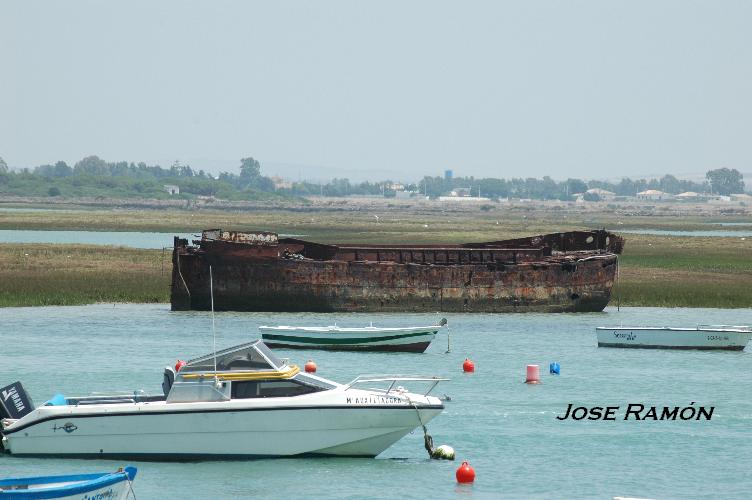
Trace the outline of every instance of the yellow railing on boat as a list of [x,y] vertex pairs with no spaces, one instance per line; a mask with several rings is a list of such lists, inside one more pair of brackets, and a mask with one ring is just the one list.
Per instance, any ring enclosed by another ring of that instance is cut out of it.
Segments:
[[[258,371],[216,372],[216,378],[220,380],[236,381],[267,379],[286,379],[294,376],[301,371],[297,365],[289,365],[286,369],[278,371]],[[214,378],[215,372],[203,372],[201,373],[194,373],[178,374],[181,378],[185,379]]]

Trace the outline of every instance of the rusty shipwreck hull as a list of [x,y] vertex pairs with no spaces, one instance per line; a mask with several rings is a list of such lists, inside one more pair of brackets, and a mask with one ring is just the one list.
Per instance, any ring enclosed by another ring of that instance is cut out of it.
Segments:
[[215,309],[241,311],[312,311],[321,312],[354,311],[553,312],[600,311],[609,303],[623,241],[620,237],[605,231],[583,231],[551,234],[519,239],[457,245],[325,245],[292,238],[280,239],[273,233],[243,233],[209,230],[190,246],[187,240],[176,237],[174,242],[171,302],[172,310],[207,310],[211,307],[209,285],[209,266],[212,267]]

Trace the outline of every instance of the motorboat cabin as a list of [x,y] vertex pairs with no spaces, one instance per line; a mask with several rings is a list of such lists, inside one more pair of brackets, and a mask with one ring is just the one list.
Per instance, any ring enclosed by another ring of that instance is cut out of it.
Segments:
[[189,361],[176,372],[172,367],[165,368],[163,387],[164,395],[168,403],[187,402],[225,401],[235,399],[282,397],[291,397],[333,389],[337,386],[321,378],[300,371],[299,367],[288,364],[287,359],[279,359],[261,340],[240,345],[216,353],[216,366],[214,354],[206,355]]

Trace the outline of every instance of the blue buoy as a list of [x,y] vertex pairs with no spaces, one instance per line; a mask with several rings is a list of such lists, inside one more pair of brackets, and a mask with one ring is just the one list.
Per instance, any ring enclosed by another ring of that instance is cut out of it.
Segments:
[[550,365],[550,374],[560,375],[560,366],[558,362],[551,362]]

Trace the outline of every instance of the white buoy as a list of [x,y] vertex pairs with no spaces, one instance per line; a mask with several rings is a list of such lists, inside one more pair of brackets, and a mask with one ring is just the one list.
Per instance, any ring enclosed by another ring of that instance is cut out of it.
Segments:
[[431,458],[435,459],[444,460],[455,460],[455,450],[451,446],[447,445],[440,445],[432,451]]

